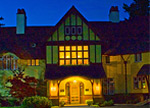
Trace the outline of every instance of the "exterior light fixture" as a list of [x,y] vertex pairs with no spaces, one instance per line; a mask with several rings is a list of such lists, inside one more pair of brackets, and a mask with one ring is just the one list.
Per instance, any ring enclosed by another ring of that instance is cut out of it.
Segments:
[[56,91],[56,87],[51,87],[51,91]]
[[75,83],[78,81],[74,80],[72,81]]

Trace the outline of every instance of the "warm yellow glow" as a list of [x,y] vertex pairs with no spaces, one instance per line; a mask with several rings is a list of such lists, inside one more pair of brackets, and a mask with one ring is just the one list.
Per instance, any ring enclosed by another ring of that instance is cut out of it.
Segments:
[[66,65],[70,65],[70,60],[66,60]]
[[82,50],[82,46],[78,46],[78,50]]
[[88,58],[88,52],[84,52],[84,58]]
[[76,51],[76,46],[73,46],[71,47],[72,51]]
[[56,91],[56,87],[51,87],[51,91]]
[[36,59],[36,65],[39,65],[39,59]]
[[64,51],[64,46],[59,46],[59,50],[62,51]]
[[78,52],[78,58],[82,58],[82,52]]
[[31,64],[30,60],[27,60],[27,64],[28,66],[31,65]]
[[82,59],[78,59],[78,64],[80,64],[78,65],[83,64],[82,61]]
[[60,65],[64,65],[64,60],[60,60]]
[[66,58],[70,58],[70,52],[66,52]]
[[65,49],[66,51],[70,51],[70,46],[66,46]]
[[32,60],[32,64],[34,67],[35,63],[35,60],[33,58]]
[[75,83],[78,81],[74,80],[72,81]]
[[59,58],[64,58],[64,52],[60,52],[59,54]]
[[88,46],[83,46],[84,50],[88,50]]
[[[59,64],[62,65],[82,65],[86,64],[85,65],[89,64],[88,57],[89,59],[88,50],[88,46],[59,46]],[[65,61],[60,61],[63,60]]]
[[84,64],[89,64],[89,63],[88,59],[84,59]]
[[72,58],[76,58],[76,52],[72,52]]
[[100,90],[99,86],[96,86],[96,90]]
[[76,65],[76,60],[72,60],[72,65]]

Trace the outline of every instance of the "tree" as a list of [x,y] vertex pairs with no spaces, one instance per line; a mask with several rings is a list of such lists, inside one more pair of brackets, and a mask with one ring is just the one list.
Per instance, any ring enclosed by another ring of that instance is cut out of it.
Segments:
[[[0,23],[0,27],[6,25],[1,22]],[[0,20],[0,21],[4,20],[4,19],[1,15]]]
[[35,96],[36,94],[36,90],[37,80],[33,77],[25,76],[23,71],[21,71],[20,69],[12,72],[14,72],[14,75],[12,79],[8,80],[8,83],[9,81],[12,85],[13,86],[9,87],[10,89],[10,93],[13,97],[21,99],[21,100],[25,97]]
[[149,14],[149,3],[150,1],[148,0],[134,0],[133,3],[131,3],[129,7],[127,4],[123,4],[123,10],[124,8],[126,13],[127,11],[130,16],[130,18],[132,18],[138,16],[148,16]]

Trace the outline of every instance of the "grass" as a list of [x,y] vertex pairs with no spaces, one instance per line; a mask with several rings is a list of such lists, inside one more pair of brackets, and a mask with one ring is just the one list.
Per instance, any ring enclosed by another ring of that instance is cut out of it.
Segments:
[[[0,107],[1,108],[22,108],[20,106],[18,107]],[[57,106],[53,106],[50,108],[60,108]]]
[[22,108],[20,107],[0,107],[1,108]]

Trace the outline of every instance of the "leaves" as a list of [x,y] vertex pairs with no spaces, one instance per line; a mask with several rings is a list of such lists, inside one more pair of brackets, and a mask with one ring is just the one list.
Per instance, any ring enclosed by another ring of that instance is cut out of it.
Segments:
[[129,7],[127,4],[123,4],[123,9],[125,9],[125,12],[128,12],[130,16],[130,18],[138,16],[148,16],[149,14],[149,0],[134,0],[133,3],[131,3]]
[[23,99],[25,97],[33,96],[36,95],[36,90],[37,80],[33,77],[25,76],[23,72],[19,72],[18,74],[18,70],[17,72],[14,72],[14,76],[12,80],[11,78],[9,81],[12,85],[13,86],[9,87],[10,89],[10,93],[13,97]]

